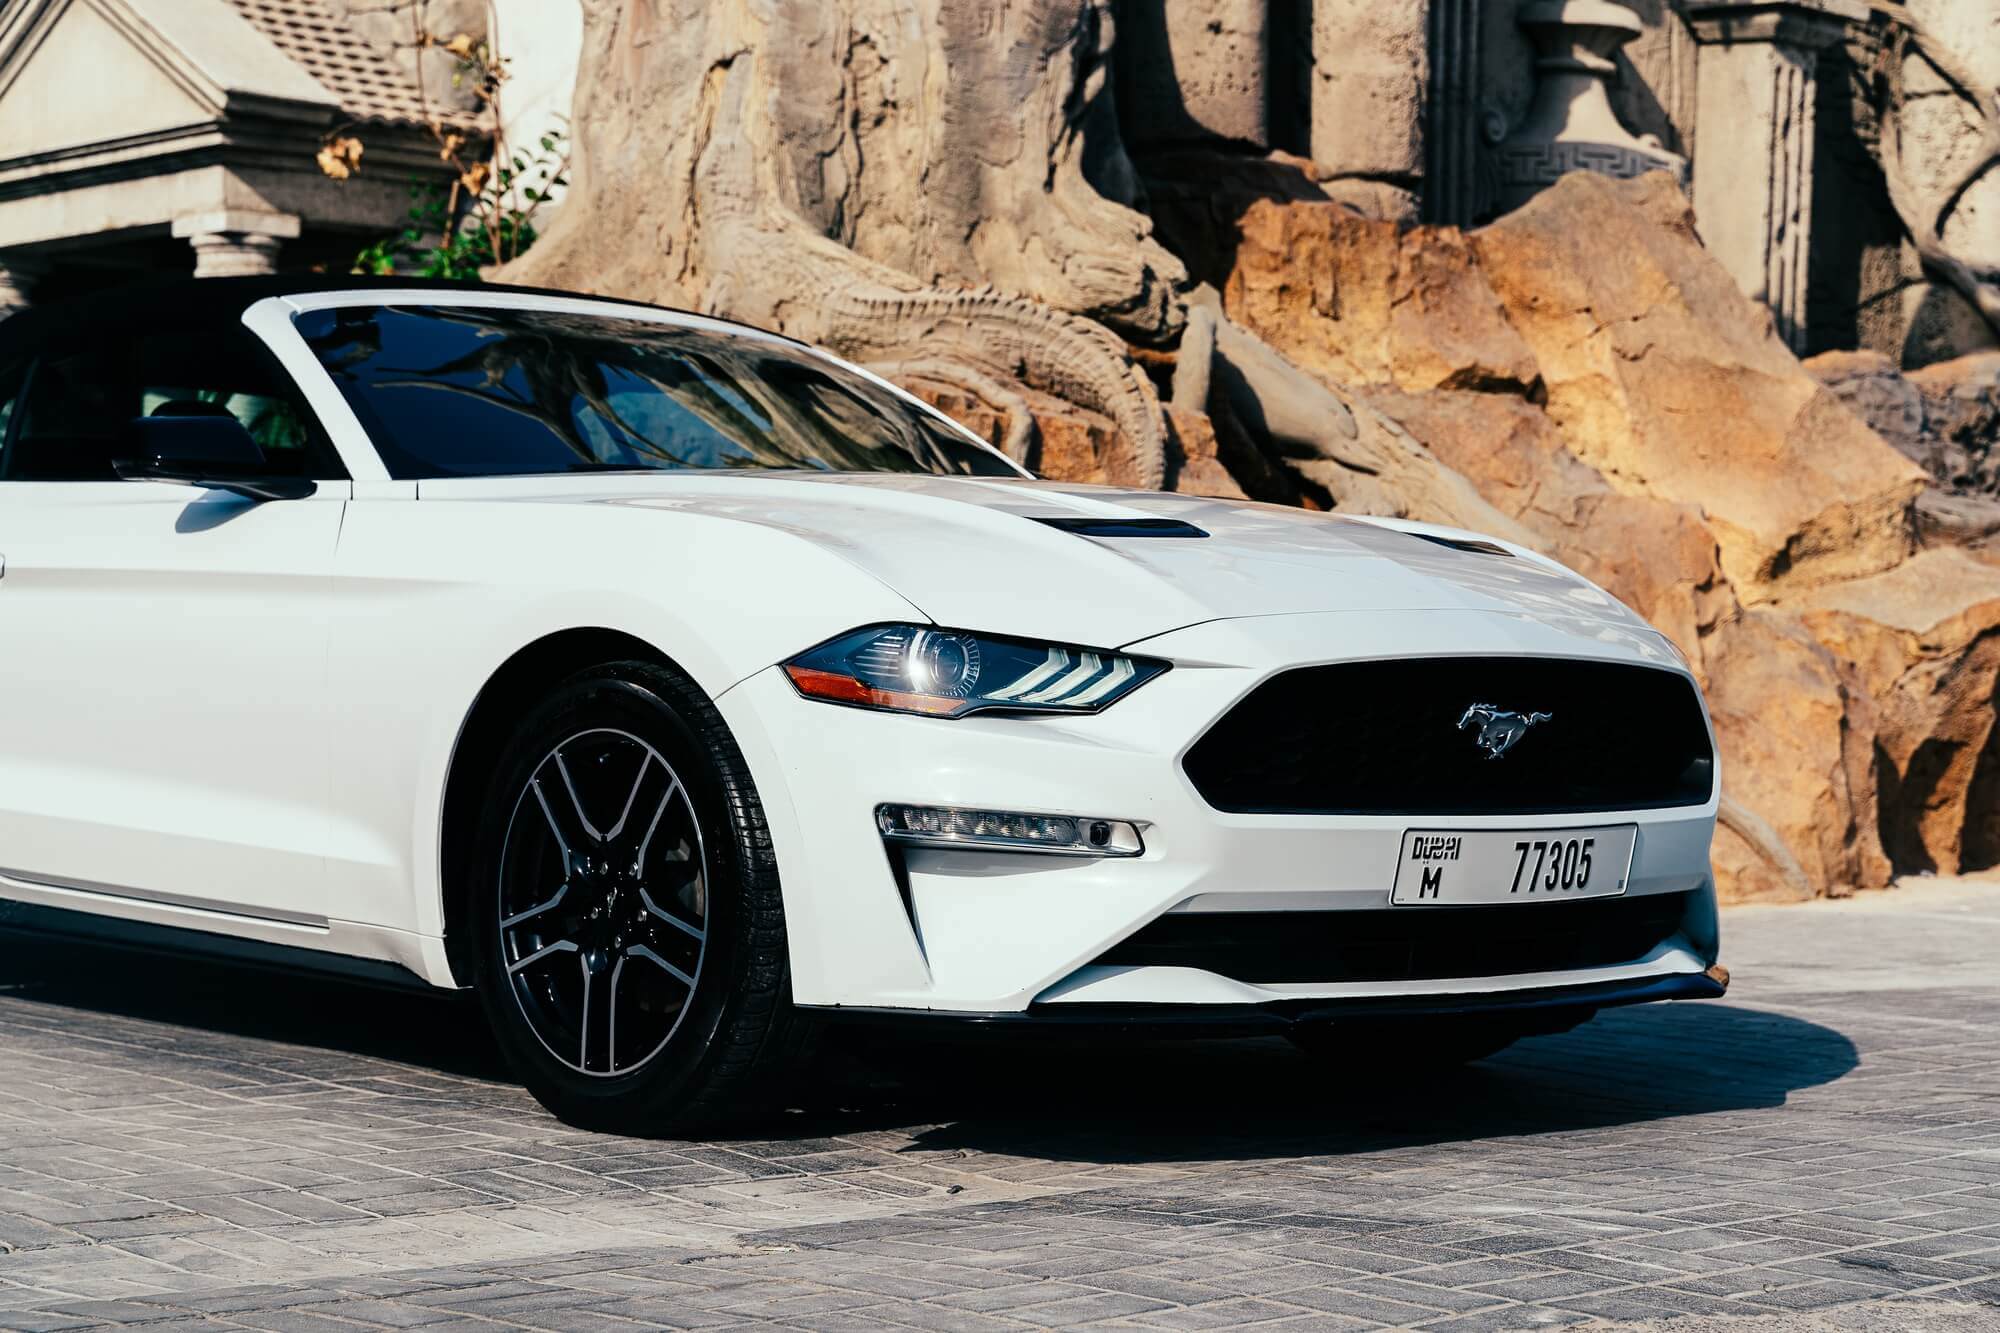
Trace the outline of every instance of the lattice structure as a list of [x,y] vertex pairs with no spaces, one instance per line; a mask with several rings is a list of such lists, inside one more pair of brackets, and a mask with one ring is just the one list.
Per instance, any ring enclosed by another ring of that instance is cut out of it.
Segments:
[[339,100],[343,110],[356,120],[426,124],[432,118],[455,125],[472,119],[460,109],[433,102],[426,106],[415,71],[360,36],[322,0],[230,0],[239,12],[284,54],[302,67]]

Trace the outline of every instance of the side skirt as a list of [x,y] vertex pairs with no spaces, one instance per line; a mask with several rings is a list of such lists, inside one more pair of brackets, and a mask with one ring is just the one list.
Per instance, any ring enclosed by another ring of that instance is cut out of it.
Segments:
[[221,961],[282,974],[313,973],[396,990],[434,990],[420,976],[399,964],[209,932],[0,899],[0,936],[58,938],[135,952]]

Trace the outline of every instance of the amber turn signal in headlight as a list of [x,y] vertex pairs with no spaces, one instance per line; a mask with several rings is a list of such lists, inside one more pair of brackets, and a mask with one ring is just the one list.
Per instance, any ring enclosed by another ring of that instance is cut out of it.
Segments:
[[1102,650],[1018,640],[929,627],[890,625],[859,630],[821,645],[784,664],[783,669],[800,694],[823,701],[951,718],[982,711],[1081,713],[1098,712],[1168,668],[1166,663]]

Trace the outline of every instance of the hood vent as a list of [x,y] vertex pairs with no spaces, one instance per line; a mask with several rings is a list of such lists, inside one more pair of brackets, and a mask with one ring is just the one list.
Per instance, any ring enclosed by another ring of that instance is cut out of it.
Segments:
[[1113,538],[1206,538],[1210,533],[1182,520],[1158,518],[1053,517],[1026,515],[1031,520],[1078,536]]
[[1460,551],[1500,556],[1504,558],[1513,558],[1513,553],[1501,546],[1491,542],[1480,540],[1459,539],[1419,532],[1413,532],[1405,534],[1436,544]]

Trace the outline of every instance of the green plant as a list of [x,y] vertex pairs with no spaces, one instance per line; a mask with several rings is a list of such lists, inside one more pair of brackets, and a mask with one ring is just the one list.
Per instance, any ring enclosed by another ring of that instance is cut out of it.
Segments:
[[[449,183],[416,183],[403,229],[360,250],[353,263],[353,272],[372,274],[412,273],[428,277],[472,279],[486,266],[507,262],[524,252],[537,236],[533,218],[555,191],[567,185],[567,129],[557,126],[540,136],[537,148],[519,151],[508,142],[500,109],[500,89],[509,76],[506,61],[486,42],[464,32],[445,39],[426,26],[427,0],[386,0],[378,12],[407,14],[410,36],[396,45],[414,52],[419,63],[431,51],[451,57],[453,87],[470,90],[478,105],[476,114],[434,111],[420,71],[413,82],[426,125],[438,144],[440,160],[452,169]],[[324,136],[315,160],[329,178],[345,181],[359,171],[365,145],[342,125]]]
[[356,255],[352,271],[367,274],[408,273],[423,277],[475,279],[482,268],[516,258],[536,240],[534,217],[553,192],[566,184],[566,135],[558,128],[542,136],[535,154],[513,153],[503,166],[474,163],[448,189],[435,183],[415,185],[405,225],[399,232],[367,246]]

